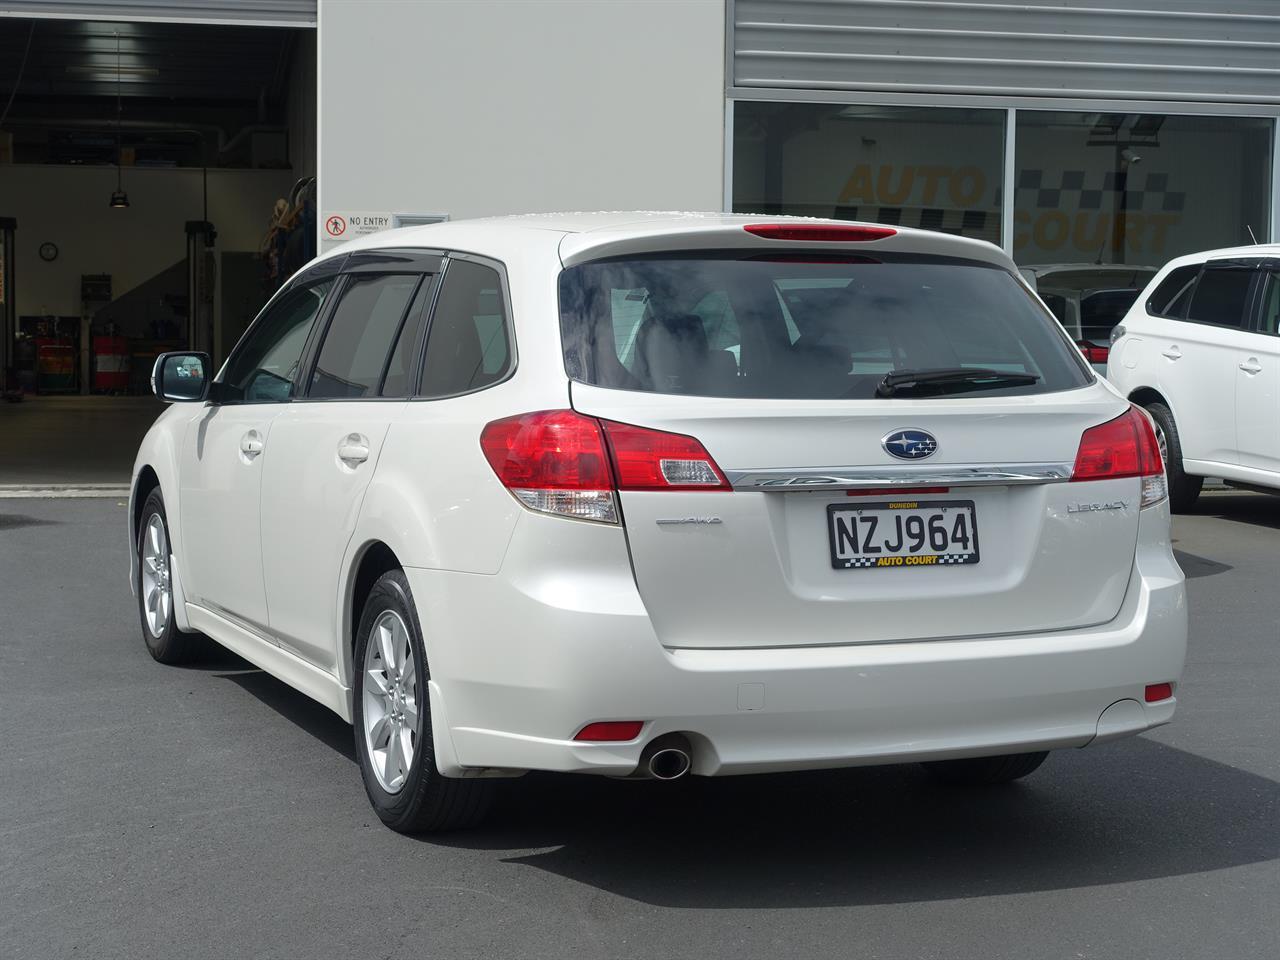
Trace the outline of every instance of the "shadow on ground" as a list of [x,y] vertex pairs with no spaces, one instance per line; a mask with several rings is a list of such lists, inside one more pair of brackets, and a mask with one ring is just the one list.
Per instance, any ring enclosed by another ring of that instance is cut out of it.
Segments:
[[1280,529],[1280,496],[1261,493],[1231,492],[1232,493],[1203,493],[1192,509],[1185,515],[1212,517],[1276,529]]
[[1189,579],[1194,579],[1211,576],[1229,571],[1234,568],[1230,565],[1174,548],[1174,555],[1185,576]]
[[[980,790],[938,786],[916,765],[656,783],[539,773],[502,784],[497,808],[486,825],[469,832],[418,838],[425,844],[499,853],[506,862],[521,864],[641,902],[681,908],[777,908],[913,902],[1113,884],[1204,872],[1280,858],[1280,783],[1142,737],[1086,750],[1054,753],[1041,770],[1021,783]],[[352,728],[326,709],[258,670],[220,674],[353,763]]]

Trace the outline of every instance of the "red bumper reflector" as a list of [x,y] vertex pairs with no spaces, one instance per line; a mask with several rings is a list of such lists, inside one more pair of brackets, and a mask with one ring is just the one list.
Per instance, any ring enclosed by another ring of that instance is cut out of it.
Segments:
[[760,237],[773,240],[812,242],[862,242],[879,240],[896,235],[897,231],[893,228],[861,225],[776,223],[772,224],[746,224],[743,229],[747,232]]
[[638,736],[643,726],[643,721],[608,721],[589,724],[576,734],[573,740],[581,742],[616,742],[633,740]]
[[1149,703],[1170,699],[1173,695],[1173,691],[1171,683],[1165,682],[1166,683],[1153,684],[1147,685],[1145,689],[1145,701]]

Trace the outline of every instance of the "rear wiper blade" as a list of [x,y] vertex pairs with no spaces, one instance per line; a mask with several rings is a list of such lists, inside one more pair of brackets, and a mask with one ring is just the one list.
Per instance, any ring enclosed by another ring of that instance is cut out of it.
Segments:
[[1038,382],[1040,376],[1029,373],[1011,373],[985,368],[959,367],[893,371],[887,374],[878,384],[876,394],[881,397],[892,397],[904,388],[923,386],[965,385],[969,389],[985,389],[990,387],[1026,385]]

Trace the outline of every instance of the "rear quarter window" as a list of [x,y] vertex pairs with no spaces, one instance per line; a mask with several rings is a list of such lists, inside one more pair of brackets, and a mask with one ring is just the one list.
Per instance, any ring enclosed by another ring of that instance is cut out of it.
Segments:
[[1156,316],[1174,319],[1184,319],[1201,266],[1199,263],[1175,268],[1158,284],[1148,299],[1146,305],[1148,313]]

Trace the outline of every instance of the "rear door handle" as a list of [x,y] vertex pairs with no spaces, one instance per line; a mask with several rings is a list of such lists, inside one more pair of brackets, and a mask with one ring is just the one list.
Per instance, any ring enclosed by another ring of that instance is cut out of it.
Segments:
[[1182,355],[1182,353],[1177,345],[1172,345],[1163,352],[1162,355],[1172,361],[1178,360]]
[[263,442],[259,433],[255,430],[250,430],[240,438],[240,451],[247,459],[251,460],[261,454],[263,450]]
[[1238,365],[1239,369],[1250,375],[1254,375],[1262,371],[1262,366],[1255,357],[1249,357],[1246,361],[1242,362]]
[[343,438],[340,442],[338,448],[338,457],[345,464],[353,467],[368,460],[370,453],[368,438],[356,433],[352,433]]

